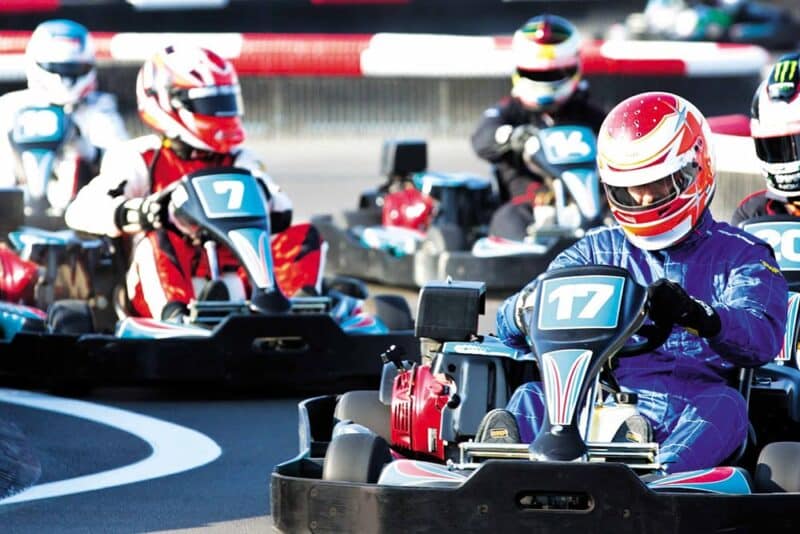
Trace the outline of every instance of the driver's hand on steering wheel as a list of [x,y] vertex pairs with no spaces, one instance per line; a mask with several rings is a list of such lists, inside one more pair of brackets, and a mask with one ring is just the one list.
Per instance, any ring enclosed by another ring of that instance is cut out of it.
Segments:
[[135,198],[124,201],[117,209],[115,218],[115,222],[122,232],[127,233],[135,233],[141,231],[148,231],[161,228],[167,219],[167,204],[162,193],[154,193],[143,198]]
[[667,325],[676,324],[685,328],[692,333],[701,337],[708,338],[716,336],[721,331],[721,324],[719,316],[710,305],[698,299],[692,297],[678,284],[666,279],[661,279],[648,286],[649,304],[648,315],[658,325]]

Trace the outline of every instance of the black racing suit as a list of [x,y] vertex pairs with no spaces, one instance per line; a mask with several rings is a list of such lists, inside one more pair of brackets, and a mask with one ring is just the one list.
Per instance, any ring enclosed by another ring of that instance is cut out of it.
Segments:
[[507,124],[512,127],[528,124],[541,128],[562,124],[586,125],[597,134],[605,117],[605,112],[588,101],[586,84],[582,84],[572,97],[556,110],[548,112],[534,111],[525,108],[518,98],[507,97],[485,111],[471,139],[472,145],[478,156],[491,162],[494,166],[499,188],[500,199],[503,204],[493,215],[489,231],[491,235],[518,240],[525,238],[527,228],[533,221],[533,207],[536,193],[541,190],[543,179],[529,170],[524,162],[520,151],[512,149],[510,140],[498,142],[497,129]]
[[789,214],[785,202],[767,196],[767,190],[762,190],[745,197],[734,212],[731,219],[731,224],[736,227],[743,221],[759,216],[774,215],[785,215]]

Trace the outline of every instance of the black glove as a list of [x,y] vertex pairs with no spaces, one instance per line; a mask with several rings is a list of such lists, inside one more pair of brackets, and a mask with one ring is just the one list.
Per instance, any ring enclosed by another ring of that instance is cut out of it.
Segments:
[[167,219],[167,202],[164,201],[164,196],[160,193],[155,193],[143,198],[135,198],[124,201],[117,209],[115,216],[115,221],[118,228],[125,233],[133,233],[161,228]]
[[657,325],[669,325],[676,324],[682,326],[696,335],[706,338],[715,337],[721,331],[721,324],[719,316],[710,305],[692,297],[677,283],[665,279],[661,279],[648,286],[649,303],[649,316]]

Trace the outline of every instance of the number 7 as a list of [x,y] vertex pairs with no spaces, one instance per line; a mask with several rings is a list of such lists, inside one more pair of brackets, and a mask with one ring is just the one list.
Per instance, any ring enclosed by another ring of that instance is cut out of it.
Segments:
[[220,195],[229,194],[227,201],[227,209],[232,210],[236,210],[241,207],[244,193],[244,185],[242,182],[234,180],[222,180],[213,183],[214,192]]

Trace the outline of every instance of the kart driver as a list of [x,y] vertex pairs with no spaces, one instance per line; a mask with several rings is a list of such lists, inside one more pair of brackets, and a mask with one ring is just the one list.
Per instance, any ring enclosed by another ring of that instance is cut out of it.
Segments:
[[752,103],[750,128],[760,166],[766,181],[766,190],[758,191],[744,198],[732,216],[732,224],[737,225],[744,220],[763,215],[785,215],[800,216],[800,52],[782,56],[756,91]]
[[530,170],[523,159],[525,144],[535,129],[561,124],[583,124],[598,132],[605,113],[588,101],[588,84],[581,80],[579,60],[580,35],[573,25],[561,17],[550,15],[541,15],[531,19],[515,32],[512,41],[512,53],[516,67],[512,79],[512,87],[510,95],[485,111],[471,139],[473,147],[478,156],[493,163],[498,180],[501,200],[505,203],[493,214],[489,230],[490,235],[521,241],[527,234],[527,228],[534,220],[534,206],[552,204],[552,195],[544,185],[542,177]]
[[[97,174],[102,154],[110,145],[128,138],[114,95],[96,90],[95,51],[91,36],[85,27],[73,21],[60,19],[43,22],[37,26],[27,44],[24,59],[28,88],[7,93],[0,98],[0,159],[0,187],[14,187],[20,180],[15,164],[16,160],[9,138],[20,111],[29,108],[55,106],[63,108],[77,127],[75,136],[68,145],[78,153],[84,166],[79,174],[78,187]],[[52,126],[33,123],[21,125],[32,131],[50,131]],[[63,200],[63,208],[76,192],[71,189]],[[27,114],[25,120],[36,120],[37,114]]]
[[[189,301],[214,284],[194,288],[192,275],[202,278],[209,271],[208,260],[201,246],[192,243],[170,223],[158,193],[187,173],[211,167],[232,166],[248,169],[262,179],[269,196],[272,231],[279,232],[289,227],[292,212],[290,200],[264,172],[264,164],[251,152],[239,147],[246,138],[241,119],[243,110],[237,74],[229,61],[206,49],[188,46],[168,46],[157,52],[143,64],[138,74],[136,89],[138,109],[142,120],[158,133],[135,138],[111,148],[103,160],[101,171],[78,195],[66,212],[66,223],[74,229],[107,236],[136,235],[127,281],[128,296],[135,313],[144,317],[174,319],[186,314]],[[243,301],[244,291],[234,272],[222,274],[229,298]],[[236,271],[238,264],[229,250],[220,247],[218,251],[220,271]]]
[[[618,359],[615,376],[624,390],[638,393],[638,423],[646,434],[641,441],[656,440],[660,445],[660,461],[670,473],[716,466],[744,442],[748,426],[746,402],[739,392],[727,384],[737,366],[754,367],[770,361],[780,350],[786,322],[787,285],[776,264],[770,246],[739,229],[713,219],[708,207],[715,189],[714,162],[707,121],[694,105],[676,95],[653,91],[628,98],[614,108],[603,123],[598,141],[598,165],[612,213],[620,226],[596,228],[554,260],[549,269],[588,264],[611,265],[626,268],[639,283],[649,286],[649,318],[656,323],[674,325],[669,338],[661,347],[643,355]],[[510,435],[529,443],[540,429],[545,407],[541,384],[532,381],[517,388],[505,409],[488,413],[482,427],[506,426]],[[535,286],[535,280],[502,304],[497,315],[498,336],[506,344],[526,350],[524,315],[534,304],[527,299]]]

